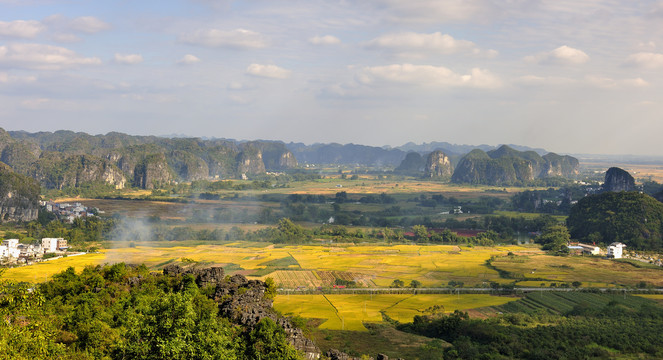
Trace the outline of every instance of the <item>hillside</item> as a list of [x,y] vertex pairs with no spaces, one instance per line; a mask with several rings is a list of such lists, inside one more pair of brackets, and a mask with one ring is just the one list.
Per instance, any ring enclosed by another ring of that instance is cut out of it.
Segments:
[[629,249],[648,250],[659,250],[663,248],[663,204],[648,195],[635,192],[606,192],[601,194],[588,196],[582,199],[571,208],[567,223],[572,238],[581,240],[588,243],[598,243],[609,244],[613,242],[623,242]]
[[40,191],[39,184],[31,178],[15,173],[10,167],[3,163],[0,163],[0,222],[11,221],[31,221],[37,219],[39,204],[39,197]]
[[541,156],[536,151],[519,151],[504,145],[497,149],[486,152],[479,149],[473,150],[462,158],[456,168],[450,181],[457,183],[463,183],[497,185],[511,185],[526,184],[538,179],[553,177],[570,177],[577,174],[579,164],[578,160],[570,156],[562,156],[552,153]]
[[0,158],[17,172],[35,178],[46,189],[59,189],[93,183],[104,183],[120,188],[130,185],[150,189],[175,181],[189,181],[213,178],[239,178],[244,174],[249,176],[296,167],[297,161],[293,154],[280,142],[257,141],[241,143],[225,140],[204,140],[196,138],[163,138],[151,136],[134,136],[114,132],[103,135],[91,135],[80,132],[64,131],[31,133],[23,132],[6,132],[0,128]]

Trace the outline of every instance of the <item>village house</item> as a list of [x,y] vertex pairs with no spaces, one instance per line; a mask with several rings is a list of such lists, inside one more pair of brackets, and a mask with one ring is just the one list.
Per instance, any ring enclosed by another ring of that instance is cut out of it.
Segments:
[[59,250],[65,250],[67,247],[67,241],[62,238],[43,238],[42,241],[41,247],[44,253],[53,253]]
[[20,254],[20,250],[18,249],[19,239],[8,239],[2,241],[2,245],[0,247],[0,258],[18,258]]
[[600,249],[598,246],[594,245],[590,245],[586,244],[578,243],[578,246],[582,248],[583,255],[584,254],[595,255],[599,255],[600,253]]
[[626,246],[625,244],[617,242],[612,242],[608,247],[607,257],[617,259],[622,258],[623,254],[623,250]]

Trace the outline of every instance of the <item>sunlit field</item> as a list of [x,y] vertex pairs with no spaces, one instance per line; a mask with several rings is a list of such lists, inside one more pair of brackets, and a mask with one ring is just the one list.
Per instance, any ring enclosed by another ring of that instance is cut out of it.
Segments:
[[[513,257],[502,257],[495,260],[492,264],[501,270],[511,272],[514,278],[525,280],[536,278],[545,278],[544,283],[555,282],[559,285],[560,282],[570,283],[574,281],[582,282],[582,287],[609,287],[618,284],[628,284],[632,286],[644,281],[658,287],[663,286],[663,268],[637,267],[628,263],[595,257],[587,257],[573,256],[565,257],[545,255],[537,255]],[[526,286],[540,284],[541,280],[517,282]]]
[[335,295],[280,295],[275,299],[274,308],[285,315],[296,315],[306,318],[317,318],[325,321],[320,325],[320,329],[366,331],[363,322],[379,322],[383,321],[382,311],[392,319],[402,322],[410,322],[415,315],[423,315],[425,310],[437,305],[446,313],[456,310],[467,310],[481,307],[496,306],[518,299],[514,297],[503,297],[480,294],[463,294],[459,295],[429,294],[420,295],[404,294],[356,295]]

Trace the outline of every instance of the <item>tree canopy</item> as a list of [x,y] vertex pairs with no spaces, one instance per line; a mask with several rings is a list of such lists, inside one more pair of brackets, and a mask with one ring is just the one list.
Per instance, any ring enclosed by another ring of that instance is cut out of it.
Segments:
[[572,238],[583,241],[607,244],[614,242],[622,242],[632,249],[655,250],[663,248],[663,204],[648,195],[635,192],[607,192],[601,194],[588,196],[582,199],[572,207],[567,221],[567,225]]

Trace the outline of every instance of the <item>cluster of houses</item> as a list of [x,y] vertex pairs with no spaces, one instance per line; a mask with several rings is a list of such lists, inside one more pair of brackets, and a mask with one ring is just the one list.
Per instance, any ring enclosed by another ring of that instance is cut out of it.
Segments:
[[42,238],[41,243],[33,244],[21,244],[18,239],[7,239],[2,241],[2,245],[0,245],[0,262],[5,263],[17,263],[33,261],[43,258],[45,254],[63,254],[68,250],[67,240],[60,238]]
[[[599,247],[595,245],[590,245],[579,243],[575,244],[568,245],[569,252],[572,254],[581,255],[600,255],[601,251]],[[624,249],[626,246],[625,244],[618,242],[612,242],[607,248],[606,258],[619,259],[624,257]]]
[[82,217],[94,216],[100,212],[98,208],[87,207],[82,204],[78,202],[73,204],[65,203],[56,203],[52,201],[40,201],[41,206],[45,207],[46,211],[50,212],[54,214],[60,219],[70,222],[73,222],[74,219]]

